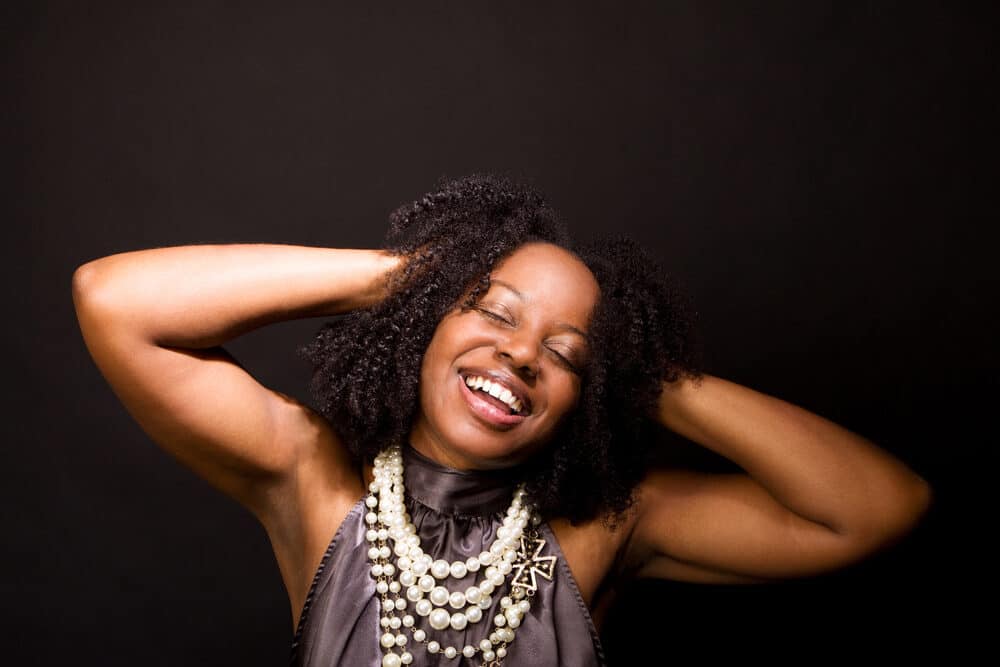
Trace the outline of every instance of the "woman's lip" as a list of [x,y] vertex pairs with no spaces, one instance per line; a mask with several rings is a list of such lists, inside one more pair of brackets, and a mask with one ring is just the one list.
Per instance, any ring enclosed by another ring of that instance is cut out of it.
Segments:
[[494,405],[478,397],[476,392],[470,389],[466,384],[463,377],[457,375],[463,397],[474,414],[478,417],[494,426],[503,426],[510,427],[525,420],[527,416],[507,413]]

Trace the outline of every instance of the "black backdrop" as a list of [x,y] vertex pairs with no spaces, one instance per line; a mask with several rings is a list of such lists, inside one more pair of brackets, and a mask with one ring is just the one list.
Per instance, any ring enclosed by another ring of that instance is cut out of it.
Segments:
[[[692,294],[701,314],[709,372],[777,396],[830,418],[893,452],[934,484],[937,504],[907,540],[863,564],[825,577],[760,588],[645,582],[626,591],[605,629],[611,664],[684,664],[752,656],[781,663],[828,657],[919,656],[933,649],[971,651],[980,631],[966,624],[965,600],[983,596],[989,570],[975,566],[980,538],[993,524],[976,520],[971,471],[995,437],[974,425],[996,396],[996,275],[989,268],[986,148],[997,110],[983,97],[992,32],[988,18],[953,3],[685,2],[639,3],[323,3],[261,7],[209,0],[185,3],[39,3],[4,7],[6,214],[3,277],[8,378],[3,447],[3,660],[6,664],[277,665],[287,661],[291,613],[265,533],[250,515],[156,448],[118,403],[86,352],[71,308],[70,277],[77,265],[102,255],[138,248],[196,243],[269,242],[351,247],[378,246],[389,210],[430,190],[437,178],[493,168],[532,177],[581,236],[620,230],[648,244]],[[227,346],[262,383],[307,400],[307,369],[292,353],[322,322],[302,319],[252,332]],[[692,462],[717,467],[719,462],[692,449]]]

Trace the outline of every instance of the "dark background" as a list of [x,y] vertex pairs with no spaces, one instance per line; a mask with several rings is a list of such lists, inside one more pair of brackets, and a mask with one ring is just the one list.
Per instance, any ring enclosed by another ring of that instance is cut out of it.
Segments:
[[[989,99],[993,20],[955,3],[694,2],[628,3],[322,3],[251,8],[242,2],[6,4],[3,10],[5,221],[3,284],[8,384],[3,452],[2,661],[7,664],[196,665],[271,666],[287,662],[292,615],[266,535],[252,516],[157,448],[124,411],[88,356],[71,307],[70,280],[75,267],[98,256],[147,247],[200,243],[263,242],[350,247],[377,247],[390,210],[427,192],[440,176],[499,169],[532,177],[581,237],[620,230],[646,243],[692,295],[701,314],[708,372],[794,402],[875,441],[932,481],[937,501],[923,523],[905,541],[858,566],[814,579],[751,587],[644,582],[626,592],[605,629],[611,664],[665,664],[750,658],[788,664],[825,658],[926,657],[942,649],[959,665],[982,635],[967,612],[970,601],[991,603],[992,569],[978,563],[993,518],[978,519],[974,474],[997,437],[983,427],[996,399],[997,276],[993,269],[992,153],[985,148],[998,111]],[[307,400],[308,369],[292,354],[323,322],[317,319],[275,324],[227,345],[262,383]],[[714,467],[721,463],[691,446],[692,464]]]

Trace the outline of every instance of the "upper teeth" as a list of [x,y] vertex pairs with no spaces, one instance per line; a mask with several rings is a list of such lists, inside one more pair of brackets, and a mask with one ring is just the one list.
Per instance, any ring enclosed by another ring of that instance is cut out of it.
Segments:
[[523,407],[521,400],[516,397],[509,389],[497,381],[488,379],[482,376],[469,376],[465,378],[465,383],[471,388],[477,390],[481,390],[509,405],[515,413],[520,413]]

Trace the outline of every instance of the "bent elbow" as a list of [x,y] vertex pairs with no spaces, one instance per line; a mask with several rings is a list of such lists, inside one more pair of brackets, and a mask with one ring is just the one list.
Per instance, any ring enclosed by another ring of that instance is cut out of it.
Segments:
[[935,494],[931,485],[922,478],[918,478],[915,483],[911,485],[881,511],[873,511],[865,527],[855,533],[864,551],[872,551],[890,547],[908,535],[919,526],[935,503]]

